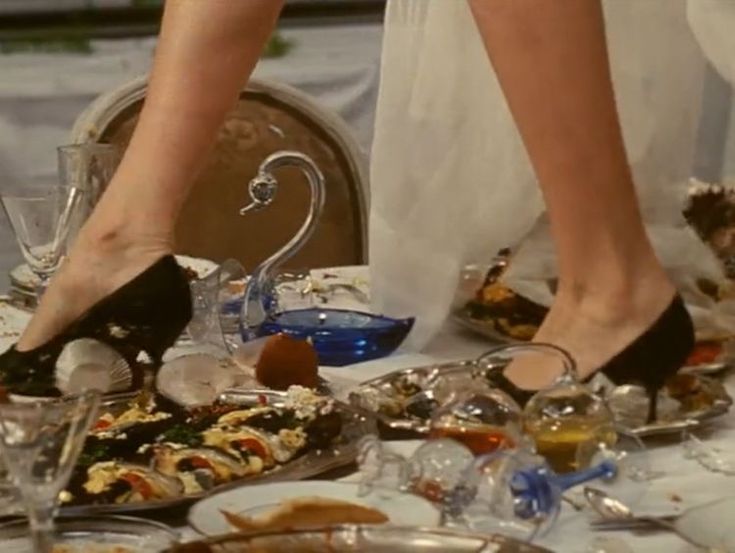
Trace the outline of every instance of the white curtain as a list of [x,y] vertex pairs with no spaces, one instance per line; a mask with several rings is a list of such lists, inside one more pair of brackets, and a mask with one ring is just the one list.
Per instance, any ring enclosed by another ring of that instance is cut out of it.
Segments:
[[[518,273],[514,278],[521,286],[554,271],[553,256],[538,267],[539,252],[550,251],[542,215],[544,208],[528,159],[487,56],[467,3],[460,0],[389,0],[386,14],[381,77],[371,169],[370,265],[375,310],[394,316],[416,315],[418,321],[406,347],[420,350],[445,321],[455,292],[460,268],[466,263],[488,261],[501,247],[516,246],[534,229],[521,256],[514,260]],[[666,266],[680,275],[699,272],[690,259],[708,273],[720,271],[709,252],[683,224],[680,214],[682,198],[691,169],[703,81],[704,57],[688,25],[686,0],[608,0],[604,5],[614,84],[626,143],[649,231]],[[681,250],[670,247],[672,240],[690,253],[682,260]],[[729,63],[735,64],[732,48]],[[721,0],[731,8],[735,2]]]

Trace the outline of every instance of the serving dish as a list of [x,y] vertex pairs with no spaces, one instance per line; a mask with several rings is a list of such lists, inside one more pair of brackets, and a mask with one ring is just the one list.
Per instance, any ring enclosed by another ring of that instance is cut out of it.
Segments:
[[[370,416],[336,400],[317,395],[303,388],[293,387],[286,392],[267,390],[233,390],[222,393],[214,406],[178,410],[162,397],[154,398],[161,409],[146,410],[147,415],[131,414],[131,405],[141,401],[139,397],[121,397],[104,403],[96,428],[86,441],[84,450],[62,500],[63,515],[142,512],[185,505],[222,490],[253,483],[308,478],[352,462],[357,454],[357,443],[364,434],[374,432],[374,421]],[[135,418],[146,421],[135,425],[121,426],[116,422]],[[158,412],[169,413],[168,417],[157,416]]]
[[[537,304],[513,291],[499,281],[509,262],[508,258],[499,256],[484,271],[478,266],[468,266],[464,268],[461,275],[462,289],[452,310],[451,319],[459,326],[496,344],[509,344],[530,341],[533,337],[548,311],[547,307]],[[735,340],[730,336],[706,337],[698,330],[697,342],[682,371],[706,375],[718,374],[732,367],[735,356]]]
[[548,549],[497,534],[479,535],[451,529],[395,526],[391,525],[371,526],[356,526],[348,525],[313,529],[253,534],[232,534],[173,547],[172,552],[227,553],[324,553],[418,553],[426,552],[443,553],[551,553]]
[[[155,553],[168,549],[178,541],[178,534],[167,526],[158,522],[123,516],[106,516],[102,517],[77,517],[60,519],[55,522],[54,539],[55,546],[71,553]],[[21,553],[31,551],[28,524],[26,519],[0,524],[0,541],[3,545],[3,551]]]
[[720,381],[714,378],[694,373],[680,374],[668,381],[666,386],[659,394],[657,406],[657,420],[652,423],[646,423],[646,411],[648,400],[645,390],[641,386],[625,385],[609,388],[607,392],[607,401],[618,423],[632,434],[642,438],[675,434],[698,427],[708,421],[724,415],[730,410],[733,400]]
[[[646,425],[647,400],[644,390],[638,386],[628,385],[616,386],[593,383],[593,389],[601,395],[606,396],[618,423],[629,432],[640,437],[679,433],[725,414],[729,411],[733,401],[719,380],[696,374],[680,374],[669,382],[659,397],[659,421]],[[488,369],[472,359],[458,362],[430,365],[400,370],[359,384],[348,396],[351,404],[376,416],[381,431],[390,435],[394,433],[405,433],[428,434],[430,420],[439,405],[434,397],[433,388],[439,375],[445,378],[474,378],[483,380]]]

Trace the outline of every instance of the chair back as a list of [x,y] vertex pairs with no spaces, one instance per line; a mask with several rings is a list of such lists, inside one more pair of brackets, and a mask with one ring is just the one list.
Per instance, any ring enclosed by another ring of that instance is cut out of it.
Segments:
[[[177,253],[219,261],[236,257],[249,271],[288,241],[297,231],[306,216],[309,200],[308,186],[299,169],[285,168],[278,171],[279,189],[277,198],[269,208],[241,216],[238,211],[249,199],[247,187],[262,161],[271,153],[281,150],[296,150],[311,157],[325,175],[326,199],[323,215],[312,238],[285,266],[290,269],[365,264],[367,259],[367,189],[365,159],[346,124],[339,116],[316,104],[308,95],[280,83],[251,79],[221,128],[210,158],[186,202],[176,228]],[[145,97],[147,86],[147,78],[139,78],[99,97],[78,118],[72,131],[71,143],[101,142],[114,144],[124,150],[132,134]]]

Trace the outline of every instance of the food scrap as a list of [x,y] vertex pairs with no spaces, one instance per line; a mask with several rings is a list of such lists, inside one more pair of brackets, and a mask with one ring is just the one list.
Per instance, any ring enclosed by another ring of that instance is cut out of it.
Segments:
[[341,500],[319,497],[302,497],[285,501],[277,508],[262,516],[256,517],[249,517],[225,511],[221,512],[231,526],[240,531],[274,531],[290,529],[297,529],[345,524],[381,524],[389,522],[389,518],[382,512],[373,508]]
[[283,391],[293,384],[310,388],[316,388],[319,382],[318,373],[318,355],[312,344],[307,341],[299,340],[283,334],[271,336],[267,341],[256,364],[256,378],[262,384],[270,388]]

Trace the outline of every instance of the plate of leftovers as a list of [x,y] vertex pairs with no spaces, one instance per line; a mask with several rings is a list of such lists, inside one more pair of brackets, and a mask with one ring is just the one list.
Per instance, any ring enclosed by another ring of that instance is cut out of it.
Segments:
[[253,532],[278,531],[347,524],[369,524],[374,525],[391,524],[425,526],[437,526],[440,522],[440,512],[427,500],[418,496],[391,490],[380,490],[361,496],[359,484],[328,481],[297,482],[265,484],[254,487],[231,490],[213,495],[191,507],[188,520],[190,525],[201,534],[215,536],[234,531]]
[[[502,283],[501,277],[509,262],[508,257],[498,257],[486,271],[483,279],[477,278],[481,272],[477,266],[469,266],[465,269],[462,279],[465,288],[475,286],[475,292],[469,292],[469,298],[462,301],[453,309],[452,318],[458,325],[472,332],[484,336],[494,343],[510,343],[530,341],[534,336],[546,315],[548,308],[532,301],[516,292]],[[735,345],[730,336],[705,336],[699,328],[695,347],[682,370],[686,372],[695,372],[699,374],[716,374],[730,368],[735,354]],[[467,298],[467,289],[462,298]],[[705,286],[700,282],[700,287],[704,290]]]

